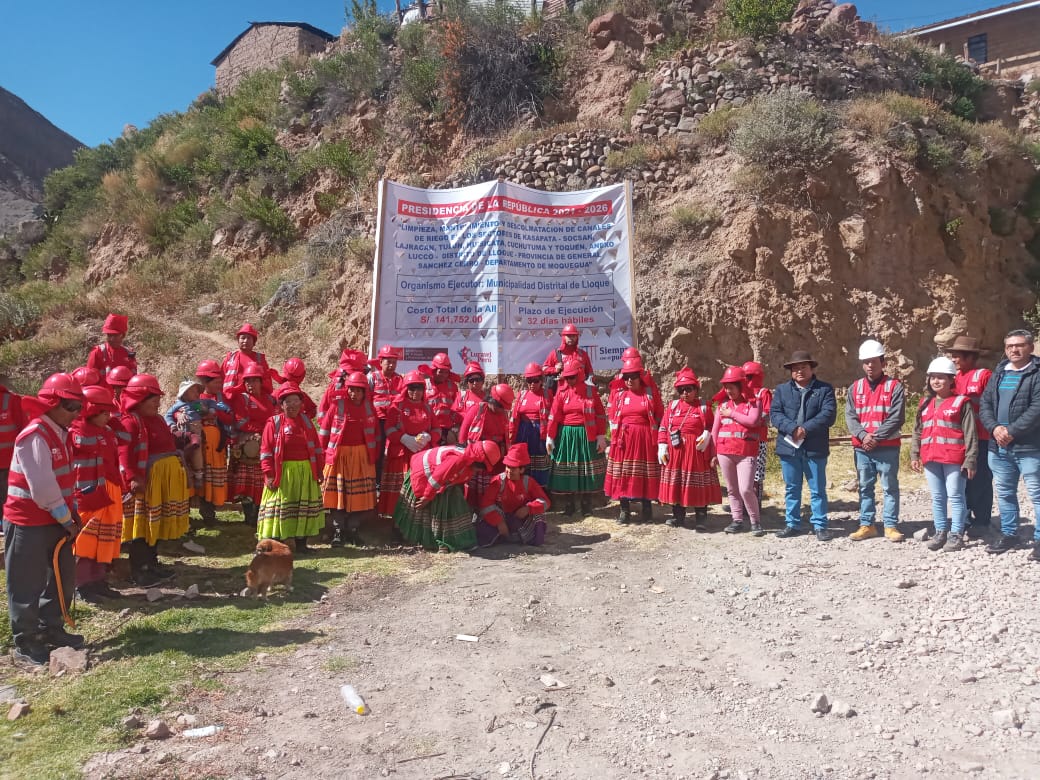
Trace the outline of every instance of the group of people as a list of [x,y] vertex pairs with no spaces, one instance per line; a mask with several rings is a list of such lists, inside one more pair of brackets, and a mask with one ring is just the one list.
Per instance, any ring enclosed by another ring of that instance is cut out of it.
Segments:
[[[47,378],[36,397],[15,395],[0,384],[0,460],[9,609],[17,657],[42,664],[51,647],[83,643],[61,625],[73,588],[86,600],[115,596],[105,579],[112,562],[126,549],[133,581],[147,587],[173,575],[158,557],[157,542],[186,535],[193,502],[205,524],[215,523],[217,508],[235,502],[258,537],[292,541],[297,556],[308,554],[308,540],[327,530],[332,547],[361,543],[362,524],[380,518],[402,541],[445,552],[503,543],[541,545],[552,492],[566,514],[589,513],[598,495],[619,501],[618,523],[652,521],[655,501],[669,507],[668,526],[697,526],[722,499],[719,469],[725,479],[731,520],[725,532],[762,534],[761,505],[769,426],[774,427],[785,487],[785,538],[802,534],[802,487],[808,482],[811,524],[818,540],[829,541],[826,468],[837,405],[834,388],[816,376],[817,363],[807,351],[796,351],[784,365],[791,378],[770,392],[758,362],[725,367],[716,396],[702,400],[698,376],[687,366],[674,374],[674,397],[666,399],[635,348],[628,348],[602,399],[577,327],[568,324],[542,364],[527,364],[519,394],[507,383],[487,385],[483,367],[471,361],[457,375],[445,352],[402,376],[396,371],[404,350],[383,344],[373,360],[358,350],[345,349],[317,404],[302,389],[307,367],[294,357],[274,371],[256,347],[259,334],[248,322],[237,331],[238,350],[200,362],[162,415],[163,390],[155,376],[139,372],[134,353],[125,343],[127,317],[113,314],[104,321],[104,342],[92,350],[84,367]],[[1006,359],[992,372],[979,366],[977,340],[962,336],[927,368],[928,386],[915,416],[910,467],[925,474],[933,496],[934,550],[954,551],[962,548],[968,526],[989,527],[995,480],[1002,529],[988,550],[1000,554],[1020,545],[1017,481],[1022,476],[1036,508],[1040,503],[1040,359],[1032,357],[1033,334],[1015,330],[1005,340]],[[858,349],[864,375],[848,388],[844,413],[855,451],[860,497],[859,541],[878,536],[875,484],[881,480],[883,535],[900,542],[898,470],[907,394],[901,381],[887,374],[884,346],[870,339]],[[1031,557],[1040,561],[1040,530]]]

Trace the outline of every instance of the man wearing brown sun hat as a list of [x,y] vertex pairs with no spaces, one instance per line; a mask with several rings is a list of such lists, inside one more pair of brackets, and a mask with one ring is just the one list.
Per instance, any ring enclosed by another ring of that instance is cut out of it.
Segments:
[[[955,393],[969,398],[975,412],[981,453],[986,453],[991,435],[983,426],[979,417],[980,399],[992,375],[991,370],[977,367],[980,351],[978,339],[960,334],[945,351],[957,368],[955,379]],[[992,474],[986,457],[979,457],[975,477],[968,480],[965,494],[968,511],[968,531],[977,535],[990,529],[993,500],[993,487]]]

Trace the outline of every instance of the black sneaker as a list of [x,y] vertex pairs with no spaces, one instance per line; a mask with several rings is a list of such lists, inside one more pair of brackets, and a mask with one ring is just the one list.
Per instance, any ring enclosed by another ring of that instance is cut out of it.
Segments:
[[53,648],[62,647],[70,647],[74,649],[81,649],[84,643],[84,636],[67,632],[63,627],[48,627],[40,631],[40,641]]
[[34,643],[26,644],[21,647],[16,646],[12,651],[12,657],[15,664],[26,666],[43,666],[48,664],[50,652],[45,645]]
[[591,497],[583,496],[580,501],[580,511],[583,516],[587,516],[592,514]]
[[937,551],[943,548],[947,542],[948,534],[946,531],[938,531],[927,544],[927,548],[932,551]]
[[827,529],[816,529],[815,534],[816,538],[821,542],[828,542],[833,540],[833,534]]
[[665,521],[666,526],[671,527],[681,527],[682,523],[678,519],[673,516],[669,516]]
[[173,578],[176,576],[176,572],[174,568],[160,563],[158,561],[154,561],[149,565],[149,569],[155,576],[161,580],[168,580]]
[[76,589],[76,598],[84,603],[97,604],[105,600],[105,597],[100,594],[96,588],[85,585]]
[[140,570],[132,573],[131,578],[132,582],[138,586],[146,588],[151,587],[157,584],[161,581],[149,568],[144,568]]
[[1017,548],[1020,544],[1020,538],[1016,535],[1006,535],[1002,533],[995,542],[994,542],[987,548],[987,552],[993,554],[1002,554],[1010,550]]
[[631,517],[630,512],[622,510],[620,511],[617,519],[617,523],[622,525],[630,523]]
[[799,536],[803,533],[802,529],[799,527],[787,525],[785,528],[775,534],[779,538],[789,538]]
[[744,532],[746,529],[744,525],[740,522],[734,521],[724,529],[725,534],[726,533],[732,534]]
[[1040,539],[1039,541],[1034,542],[1032,551],[1029,556],[1030,561],[1031,560],[1040,562]]

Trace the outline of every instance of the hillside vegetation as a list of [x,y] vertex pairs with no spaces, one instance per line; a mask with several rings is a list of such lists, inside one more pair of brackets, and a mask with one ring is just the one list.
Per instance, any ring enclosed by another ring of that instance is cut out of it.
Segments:
[[714,372],[716,363],[753,354],[771,363],[802,343],[838,364],[848,346],[866,332],[886,339],[906,373],[934,352],[933,334],[967,328],[990,344],[1035,304],[1035,226],[1040,218],[1040,187],[1035,182],[1037,146],[991,105],[995,90],[963,63],[907,42],[864,32],[861,22],[831,21],[826,13],[799,30],[787,29],[794,3],[748,0],[705,8],[703,3],[620,0],[585,4],[580,13],[547,20],[520,17],[507,8],[479,9],[451,3],[440,20],[398,29],[368,7],[356,6],[354,23],[328,53],[250,76],[226,99],[207,92],[184,111],[166,114],[110,143],[77,152],[75,163],[46,180],[47,236],[1,269],[10,284],[0,296],[0,367],[25,391],[50,371],[80,364],[108,309],[132,314],[131,336],[146,367],[173,381],[203,357],[218,357],[241,319],[260,321],[263,348],[276,360],[297,353],[316,366],[315,379],[344,345],[366,347],[377,180],[383,176],[421,186],[459,184],[500,175],[544,189],[571,189],[630,178],[637,182],[636,245],[640,342],[659,371],[690,361],[699,372]]

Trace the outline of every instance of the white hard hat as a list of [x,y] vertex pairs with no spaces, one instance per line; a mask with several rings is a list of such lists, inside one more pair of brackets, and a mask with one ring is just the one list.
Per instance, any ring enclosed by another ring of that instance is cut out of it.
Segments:
[[884,357],[885,353],[883,345],[876,340],[868,339],[860,345],[858,354],[859,360],[866,360],[878,357]]
[[939,374],[955,376],[957,373],[956,367],[951,359],[944,357],[937,357],[930,362],[927,369],[927,375]]

